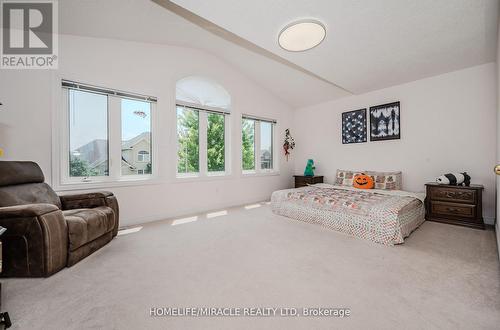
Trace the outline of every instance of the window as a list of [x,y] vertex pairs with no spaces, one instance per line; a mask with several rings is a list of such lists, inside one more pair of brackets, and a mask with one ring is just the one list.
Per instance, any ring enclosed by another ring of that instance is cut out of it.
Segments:
[[255,121],[251,119],[242,118],[242,168],[246,171],[255,170]]
[[225,116],[221,114],[209,113],[207,116],[207,154],[208,172],[225,172]]
[[62,138],[59,144],[62,156],[59,168],[61,184],[71,184],[85,182],[119,181],[135,175],[152,175],[154,167],[152,163],[153,157],[152,135],[153,109],[156,103],[156,98],[112,90],[63,80],[62,82],[64,102],[61,131]]
[[262,170],[273,170],[273,125],[271,122],[261,121],[260,124],[260,132],[261,136],[260,141],[261,145],[260,152],[260,162]]
[[121,99],[121,175],[135,175],[152,174],[151,153],[151,103],[139,100]]
[[69,146],[69,177],[76,177],[108,176],[109,172],[108,135],[108,99],[106,95],[97,94],[75,90],[69,90]]
[[138,161],[141,162],[149,162],[149,152],[147,151],[139,151],[138,154]]
[[179,106],[177,108],[177,125],[178,147],[178,173],[195,173],[199,172],[199,111]]
[[[274,127],[277,121],[243,115],[242,122],[242,170],[247,173],[260,172],[266,172],[275,171],[274,160]],[[260,161],[257,160],[256,155],[258,155]]]
[[196,177],[204,176],[223,175],[229,173],[229,167],[227,162],[229,146],[228,135],[229,119],[230,96],[224,88],[208,78],[200,77],[189,77],[181,80],[176,84],[177,112],[177,176],[181,177],[185,176]]

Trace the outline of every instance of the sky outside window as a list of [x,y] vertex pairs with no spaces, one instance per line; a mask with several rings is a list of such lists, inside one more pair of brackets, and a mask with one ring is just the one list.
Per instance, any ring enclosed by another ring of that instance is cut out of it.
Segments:
[[81,147],[94,140],[108,140],[108,115],[107,96],[99,94],[92,93],[73,90],[69,90],[70,126],[70,149],[72,152]]
[[121,103],[122,129],[122,141],[129,140],[145,132],[151,132],[151,116],[150,103],[142,101],[126,99],[122,99]]

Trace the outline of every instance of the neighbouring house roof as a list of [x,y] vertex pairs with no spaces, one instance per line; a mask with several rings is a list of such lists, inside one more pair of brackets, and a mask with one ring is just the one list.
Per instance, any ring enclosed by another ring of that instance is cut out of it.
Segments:
[[[88,161],[91,168],[95,168],[99,166],[103,163],[107,161],[107,155],[108,141],[103,139],[96,139],[76,149],[80,154],[80,158],[84,159]],[[151,136],[150,132],[144,132],[128,140],[122,142],[122,150],[126,150],[132,148],[140,142],[144,140],[149,144],[151,140]],[[135,169],[135,166],[131,164],[122,156],[121,161],[127,166],[132,169]]]
[[144,132],[136,136],[129,140],[125,141],[122,142],[122,150],[131,148],[143,140],[144,140],[149,144],[151,141],[151,133],[149,132]]
[[[91,168],[95,168],[99,166],[106,161],[108,160],[104,158],[103,158],[94,162],[89,165]],[[124,164],[130,168],[131,169],[135,169],[135,166],[134,166],[127,161],[126,161],[124,157],[121,158],[122,164],[122,165]]]
[[122,163],[123,166],[123,163],[131,169],[135,169],[135,167],[127,161],[126,161],[124,157],[122,155],[121,159]]
[[99,159],[89,164],[89,165],[91,168],[95,168],[99,166],[103,163],[107,161],[107,160],[108,159],[103,157]]
[[100,163],[106,159],[102,156],[107,154],[108,145],[108,141],[104,139],[95,139],[84,145],[75,150],[80,153],[81,157],[80,158],[87,160],[89,164]]

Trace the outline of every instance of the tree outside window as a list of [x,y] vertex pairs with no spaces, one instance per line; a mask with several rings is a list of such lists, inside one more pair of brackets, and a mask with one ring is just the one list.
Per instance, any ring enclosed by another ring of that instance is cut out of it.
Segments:
[[207,167],[209,172],[221,172],[225,171],[225,117],[223,114],[219,114],[209,113],[207,116],[208,125],[207,128]]
[[177,107],[177,126],[178,148],[178,173],[199,173],[199,112],[193,109],[181,107]]
[[244,118],[242,121],[242,166],[243,170],[255,170],[255,121],[253,120]]

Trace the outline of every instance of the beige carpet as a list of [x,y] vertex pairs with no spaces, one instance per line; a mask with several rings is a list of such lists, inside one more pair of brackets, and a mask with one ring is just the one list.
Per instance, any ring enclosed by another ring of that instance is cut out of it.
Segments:
[[[106,247],[74,266],[46,279],[11,279],[2,281],[3,309],[10,312],[15,329],[258,329],[319,329],[324,328],[363,329],[500,329],[500,275],[494,233],[435,223],[425,222],[402,246],[388,247],[349,237],[321,227],[273,215],[268,204],[250,207],[230,209],[225,216],[223,212],[175,222],[165,221],[145,225],[141,231],[117,237]],[[349,307],[352,314],[349,318],[263,317],[204,318],[182,317],[151,318],[148,312],[153,307],[297,307]]]

